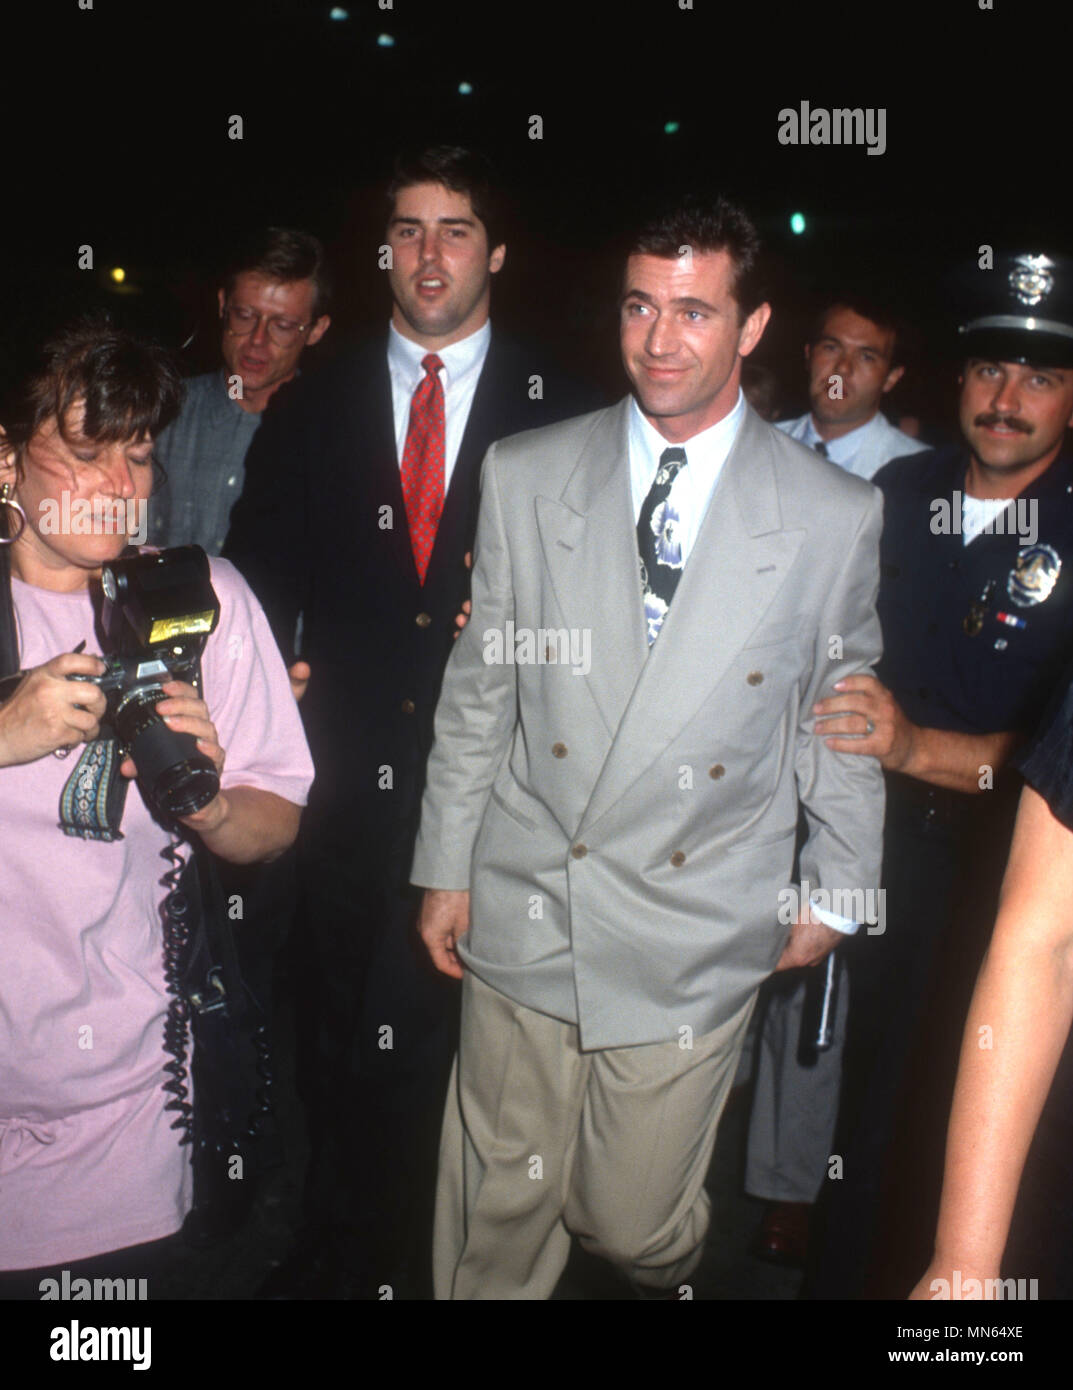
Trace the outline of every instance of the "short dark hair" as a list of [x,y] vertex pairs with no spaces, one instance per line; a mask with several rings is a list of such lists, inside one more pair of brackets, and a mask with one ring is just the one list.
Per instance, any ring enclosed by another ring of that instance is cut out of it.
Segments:
[[881,331],[892,333],[891,367],[904,364],[907,344],[905,330],[900,320],[892,308],[881,300],[868,294],[851,290],[844,293],[833,295],[825,299],[823,306],[815,315],[809,332],[808,343],[811,348],[822,337],[828,318],[836,309],[845,308],[876,325]]
[[105,312],[80,315],[24,351],[23,360],[4,383],[0,403],[0,421],[7,443],[15,448],[16,466],[21,472],[21,454],[38,430],[54,417],[65,441],[67,412],[79,401],[84,402],[83,435],[98,444],[154,437],[179,413],[183,389],[180,373],[167,350],[116,325]]
[[313,281],[314,297],[312,313],[314,321],[326,313],[330,304],[332,288],[322,243],[310,233],[288,227],[267,227],[256,231],[246,239],[226,268],[223,280],[224,293],[230,296],[239,274],[254,273],[286,284],[308,279]]
[[648,255],[677,259],[683,247],[689,247],[695,255],[726,250],[734,267],[733,293],[743,321],[765,301],[760,236],[753,222],[740,206],[721,196],[710,198],[688,195],[665,205],[638,226],[627,243],[626,255]]
[[388,186],[389,216],[393,215],[397,195],[402,189],[425,183],[439,183],[452,191],[468,195],[471,207],[485,228],[489,252],[505,242],[506,215],[497,174],[489,159],[478,151],[455,145],[437,145],[413,152],[404,152],[396,158],[392,178]]

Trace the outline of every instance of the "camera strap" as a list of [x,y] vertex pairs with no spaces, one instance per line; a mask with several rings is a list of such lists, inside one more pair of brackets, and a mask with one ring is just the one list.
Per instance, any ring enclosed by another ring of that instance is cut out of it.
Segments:
[[123,838],[120,827],[129,783],[119,772],[120,750],[115,735],[94,740],[86,744],[78,761],[62,790],[59,804],[60,826],[66,835],[109,842]]

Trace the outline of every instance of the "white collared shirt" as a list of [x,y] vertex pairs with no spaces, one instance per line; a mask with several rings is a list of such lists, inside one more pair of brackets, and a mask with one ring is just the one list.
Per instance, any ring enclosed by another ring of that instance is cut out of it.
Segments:
[[[683,566],[688,560],[716,484],[742,423],[745,405],[743,393],[739,390],[737,401],[731,411],[720,421],[678,446],[685,450],[687,462],[674,479],[668,498],[679,519],[676,535],[681,545]],[[628,431],[631,490],[635,522],[639,519],[645,499],[652,486],[662,452],[673,445],[646,419],[634,398],[631,402]]]
[[805,418],[806,424],[804,432],[799,438],[806,446],[814,449],[819,442],[824,444],[827,458],[849,472],[856,472],[852,464],[861,452],[861,448],[875,431],[879,417],[877,413],[857,428],[830,440],[824,440],[816,429],[810,412]]
[[812,449],[823,442],[826,458],[846,471],[868,480],[887,462],[894,458],[926,450],[928,446],[897,429],[878,410],[868,421],[845,434],[825,441],[816,429],[811,412],[792,420],[775,422],[777,427],[792,438]]
[[[436,351],[443,364],[439,374],[444,390],[445,414],[445,493],[449,485],[491,339],[491,321],[487,321],[468,337]],[[421,362],[430,350],[404,337],[390,322],[387,354],[392,390],[392,402],[398,465],[401,467],[409,425],[411,402],[414,393],[426,374]]]

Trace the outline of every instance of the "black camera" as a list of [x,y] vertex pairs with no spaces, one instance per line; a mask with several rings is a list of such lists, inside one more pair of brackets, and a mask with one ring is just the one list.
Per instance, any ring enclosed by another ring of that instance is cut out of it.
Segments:
[[161,685],[170,680],[185,681],[200,689],[200,658],[206,641],[219,621],[219,602],[211,584],[208,557],[201,547],[193,545],[119,559],[103,567],[101,622],[106,672],[98,677],[71,677],[94,682],[107,696],[109,719],[119,740],[138,766],[138,779],[151,810],[168,818],[191,815],[209,803],[220,789],[219,776],[211,759],[199,751],[193,735],[172,731],[154,709],[165,696]]

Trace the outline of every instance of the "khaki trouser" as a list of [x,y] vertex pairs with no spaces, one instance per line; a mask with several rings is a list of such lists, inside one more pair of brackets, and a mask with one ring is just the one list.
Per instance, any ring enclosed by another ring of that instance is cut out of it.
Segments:
[[709,1221],[709,1202],[704,1187],[720,1115],[729,1091],[756,996],[723,1026],[683,1047],[678,1041],[590,1052],[579,1051],[577,1027],[518,1005],[467,972],[463,987],[461,1040],[450,1089],[441,1141],[434,1250],[435,1295],[439,1299],[542,1299],[549,1298],[567,1261],[572,1234],[590,1251],[611,1260],[636,1284],[659,1290],[675,1290],[698,1264]]

